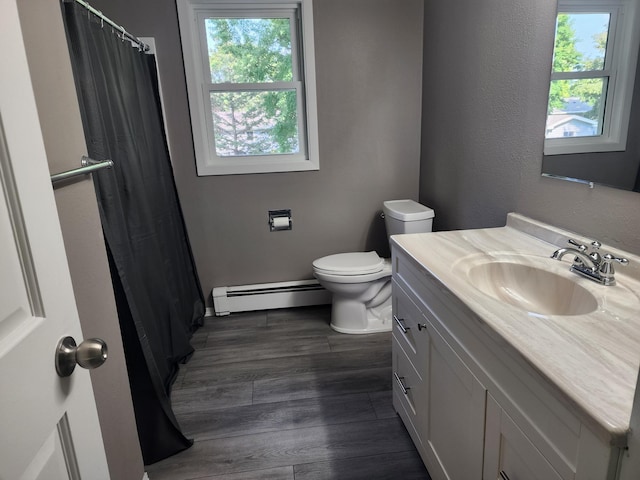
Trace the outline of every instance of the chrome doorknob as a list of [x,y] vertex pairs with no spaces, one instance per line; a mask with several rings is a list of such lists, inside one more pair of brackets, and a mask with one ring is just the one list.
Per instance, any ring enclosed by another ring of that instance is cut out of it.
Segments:
[[73,337],[68,336],[61,339],[58,344],[56,351],[55,361],[56,371],[60,377],[66,377],[71,375],[75,368],[76,364],[86,369],[93,369],[99,367],[106,361],[108,354],[108,349],[106,344],[103,340],[96,338],[86,339],[77,346]]

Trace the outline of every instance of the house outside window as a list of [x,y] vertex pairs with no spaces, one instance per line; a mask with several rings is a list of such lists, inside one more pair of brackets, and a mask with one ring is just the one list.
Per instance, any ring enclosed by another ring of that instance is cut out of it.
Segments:
[[625,149],[636,65],[638,54],[639,33],[635,23],[638,13],[634,0],[559,0],[549,95],[545,141],[545,155],[614,151],[621,151]]
[[177,0],[198,175],[215,175],[315,170],[319,169],[311,0],[286,0],[275,3],[259,0],[230,2],[221,0]]

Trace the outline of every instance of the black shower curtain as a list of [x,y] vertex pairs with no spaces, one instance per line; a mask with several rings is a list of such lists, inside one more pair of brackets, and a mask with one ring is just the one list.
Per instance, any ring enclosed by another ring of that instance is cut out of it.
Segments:
[[193,352],[190,341],[193,331],[202,324],[204,304],[175,187],[162,120],[154,57],[140,51],[76,2],[62,3],[74,73],[89,156],[96,160],[113,159],[115,167],[93,175],[103,229],[109,257],[139,435],[145,464],[153,463],[192,445],[182,434],[170,406],[169,393],[178,370],[178,363],[186,361]]

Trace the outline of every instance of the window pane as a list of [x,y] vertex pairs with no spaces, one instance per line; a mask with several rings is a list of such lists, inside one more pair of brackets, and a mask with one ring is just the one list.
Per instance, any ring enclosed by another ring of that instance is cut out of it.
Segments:
[[607,85],[607,78],[592,78],[576,80],[551,80],[546,133],[546,138],[574,137],[595,136],[602,135],[602,123],[604,111],[603,104],[605,98]]
[[290,20],[286,18],[257,19],[253,18],[207,18],[205,22],[211,79],[211,83],[257,83],[293,80],[291,37]]
[[213,117],[216,154],[220,157],[299,153],[296,101],[297,93],[294,89],[283,91],[237,92],[210,92]]
[[602,70],[604,66],[605,54],[607,45],[610,17],[610,13],[559,13],[557,18],[553,65],[553,72],[569,72]]

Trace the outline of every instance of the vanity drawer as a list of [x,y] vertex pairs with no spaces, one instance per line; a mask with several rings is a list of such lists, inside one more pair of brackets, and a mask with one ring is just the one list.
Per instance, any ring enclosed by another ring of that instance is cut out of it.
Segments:
[[423,439],[419,432],[422,431],[422,417],[425,415],[423,410],[425,406],[424,383],[421,377],[415,369],[394,333],[392,342],[392,362],[393,404],[395,409],[400,415],[416,446],[421,454],[423,451]]
[[426,355],[427,347],[426,343],[428,339],[427,332],[425,326],[425,320],[419,308],[406,291],[394,279],[393,284],[393,333],[407,355],[410,361],[419,369],[427,363]]

